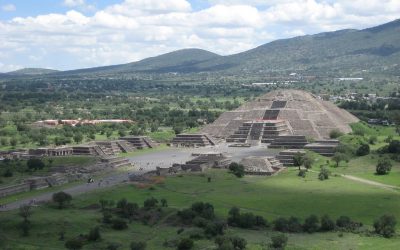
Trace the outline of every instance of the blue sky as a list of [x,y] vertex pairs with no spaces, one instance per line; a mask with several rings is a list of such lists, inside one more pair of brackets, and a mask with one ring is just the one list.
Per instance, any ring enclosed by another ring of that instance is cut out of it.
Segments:
[[390,21],[400,17],[400,0],[229,0],[64,0],[0,0],[0,73],[27,67],[41,67],[65,70],[130,62],[184,48],[201,48],[223,55],[237,53],[277,39],[348,28],[361,29]]

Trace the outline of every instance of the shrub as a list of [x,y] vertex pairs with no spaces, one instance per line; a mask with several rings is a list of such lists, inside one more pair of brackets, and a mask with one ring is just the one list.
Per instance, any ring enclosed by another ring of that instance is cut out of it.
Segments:
[[44,162],[40,159],[34,158],[30,159],[29,159],[26,164],[29,169],[34,170],[43,169],[45,166]]
[[233,162],[229,165],[229,169],[236,177],[240,178],[243,177],[245,173],[244,168],[244,166],[235,162]]
[[145,250],[146,248],[146,243],[144,242],[141,241],[137,242],[131,242],[130,247],[131,250]]
[[246,240],[240,237],[235,236],[233,237],[224,237],[220,236],[215,239],[215,243],[216,243],[218,247],[216,248],[219,250],[231,250],[229,249],[236,250],[242,250],[246,249],[247,242],[246,241]]
[[271,237],[272,242],[271,245],[274,248],[279,249],[283,249],[285,248],[287,244],[288,238],[287,236],[283,234],[281,234]]
[[153,198],[149,198],[144,201],[144,208],[148,210],[149,209],[156,208],[158,203],[158,200],[152,197]]
[[330,174],[329,170],[324,167],[322,167],[318,176],[319,181],[320,180],[324,180],[328,179]]
[[400,141],[398,140],[391,140],[389,144],[387,149],[388,151],[388,153],[396,154],[400,153]]
[[364,156],[369,154],[370,152],[370,148],[368,144],[362,144],[357,150],[356,152],[357,156]]
[[230,241],[231,241],[233,246],[235,250],[242,250],[246,249],[247,241],[243,238],[236,236],[232,237],[231,236]]
[[83,243],[81,239],[75,238],[73,239],[71,239],[65,242],[65,246],[67,249],[76,250],[81,249],[83,247]]
[[331,231],[335,229],[335,224],[333,220],[331,219],[330,218],[328,215],[325,215],[321,217],[321,231]]
[[126,222],[127,221],[117,218],[115,219],[113,219],[111,223],[112,223],[112,228],[116,230],[123,230],[129,227],[128,226]]
[[381,175],[385,175],[389,173],[392,167],[392,165],[389,159],[385,158],[379,160],[377,165],[376,168],[376,174]]
[[340,131],[336,129],[333,130],[331,130],[329,134],[329,136],[331,139],[335,139],[338,138],[344,134]]
[[281,217],[276,219],[273,221],[273,226],[274,230],[282,232],[287,232],[289,227],[288,224],[288,220],[285,218]]
[[292,217],[294,216],[290,217],[288,221],[287,222],[287,228],[289,232],[297,233],[302,231],[302,226],[300,220],[296,217]]
[[182,239],[181,239],[177,247],[178,250],[189,250],[193,248],[194,244],[193,240],[188,238],[184,238]]
[[225,222],[218,221],[216,222],[209,222],[206,226],[204,230],[204,233],[207,235],[212,236],[223,235],[224,231],[224,230],[226,226]]
[[72,200],[72,196],[70,194],[60,191],[62,192],[55,193],[53,194],[52,199],[54,202],[58,203],[59,207],[58,205],[59,209],[60,209],[64,208],[65,204],[67,204]]
[[377,136],[374,136],[374,135],[368,138],[370,139],[368,140],[369,144],[373,145],[376,144],[377,140],[378,140]]
[[87,239],[88,237],[88,241],[97,241],[101,239],[100,230],[99,232],[99,227],[95,227],[91,229],[89,233]]
[[318,217],[314,215],[310,215],[310,216],[306,218],[303,227],[304,231],[308,232],[309,233],[313,233],[317,231],[318,231],[319,227],[319,221]]
[[376,233],[381,235],[387,238],[394,236],[396,227],[396,222],[397,224],[395,217],[391,215],[384,215],[382,216],[374,222],[374,226],[373,224]]

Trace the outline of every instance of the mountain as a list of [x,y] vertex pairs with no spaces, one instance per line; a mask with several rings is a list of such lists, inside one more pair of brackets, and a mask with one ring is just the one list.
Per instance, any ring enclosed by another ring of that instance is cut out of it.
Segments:
[[400,19],[374,27],[361,30],[350,29],[296,37],[294,38],[277,40],[244,52],[227,56],[220,56],[211,52],[199,49],[184,49],[149,58],[136,62],[118,65],[51,73],[52,76],[61,76],[76,75],[80,77],[88,75],[94,76],[103,75],[142,73],[166,73],[170,72],[185,73],[195,73],[204,72],[233,75],[242,74],[258,74],[285,73],[294,71],[315,74],[337,74],[365,70],[379,72],[389,72],[398,74],[400,70]]
[[25,68],[21,69],[5,73],[3,74],[6,75],[17,75],[15,76],[22,75],[41,75],[53,73],[58,72],[58,70],[49,69],[41,68]]
[[164,72],[162,73],[171,72],[191,72],[201,70],[195,67],[200,63],[221,57],[220,55],[201,49],[183,49],[180,50],[153,57],[147,58],[140,61],[126,64],[108,66],[84,69],[75,70],[60,72],[61,75],[69,74],[102,73],[108,74],[110,73],[133,72]]

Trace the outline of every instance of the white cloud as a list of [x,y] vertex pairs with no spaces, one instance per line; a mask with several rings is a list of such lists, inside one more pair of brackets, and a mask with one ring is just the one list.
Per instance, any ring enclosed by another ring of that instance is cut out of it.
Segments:
[[63,4],[68,7],[75,7],[85,5],[85,0],[64,0]]
[[223,55],[240,52],[275,39],[346,28],[362,28],[379,24],[395,19],[400,11],[400,0],[374,0],[364,1],[328,0],[324,1],[314,0],[275,0],[271,1],[251,0],[229,0],[225,1],[210,0],[211,6],[200,10],[193,10],[188,0],[126,0],[121,3],[109,6],[88,15],[83,7],[88,4],[82,0],[65,0],[64,4],[77,9],[61,14],[49,14],[30,17],[19,17],[6,21],[0,21],[0,59],[2,64],[0,71],[22,65],[41,67],[51,65],[55,68],[62,69],[80,68],[129,62],[183,48],[196,47],[209,50]]
[[16,11],[16,6],[12,4],[6,4],[2,6],[1,9],[6,12],[11,12]]

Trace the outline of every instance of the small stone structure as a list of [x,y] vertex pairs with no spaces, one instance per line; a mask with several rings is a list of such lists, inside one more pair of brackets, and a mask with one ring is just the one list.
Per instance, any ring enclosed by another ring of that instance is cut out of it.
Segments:
[[215,145],[215,143],[211,137],[206,134],[179,134],[172,140],[171,144],[172,146],[181,147],[202,147],[206,146]]
[[284,166],[293,166],[294,162],[294,156],[298,153],[303,154],[304,156],[305,152],[304,150],[294,149],[287,149],[289,150],[284,150],[280,152],[279,153],[276,157]]
[[314,142],[306,145],[305,144],[304,149],[312,151],[324,156],[330,157],[334,155],[336,151],[337,146],[339,145],[339,141],[337,140],[318,140]]
[[28,153],[29,155],[40,156],[66,156],[73,155],[73,151],[72,147],[58,147],[54,148],[45,148],[29,149]]
[[109,167],[113,168],[126,167],[131,167],[132,165],[128,158],[121,157],[116,157],[110,156],[112,157],[105,157],[101,159],[101,162],[106,163]]
[[269,146],[267,147],[272,148],[280,148],[295,149],[299,149],[304,148],[305,145],[308,144],[307,138],[305,136],[301,135],[287,135],[285,136],[279,136],[273,139]]
[[133,147],[137,149],[152,148],[156,147],[157,145],[156,143],[152,141],[149,137],[145,136],[126,136],[124,137],[120,137],[120,140],[127,141]]
[[273,157],[253,156],[243,158],[239,163],[245,167],[245,173],[251,175],[273,175],[283,169],[283,165],[278,160]]

